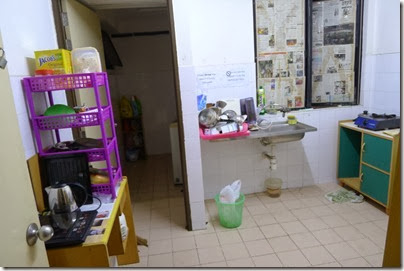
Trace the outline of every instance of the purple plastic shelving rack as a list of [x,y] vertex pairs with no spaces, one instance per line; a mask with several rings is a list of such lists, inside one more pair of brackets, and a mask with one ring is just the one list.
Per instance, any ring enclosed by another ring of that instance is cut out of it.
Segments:
[[[44,156],[59,154],[86,153],[90,162],[101,161],[105,161],[107,167],[102,170],[108,171],[109,183],[103,184],[92,184],[92,191],[105,194],[111,194],[112,198],[116,198],[116,185],[122,178],[122,173],[114,124],[114,120],[107,74],[104,71],[99,73],[88,73],[45,76],[23,78],[23,82],[29,109],[32,124],[39,155]],[[82,113],[51,116],[44,116],[35,114],[35,106],[33,94],[38,93],[47,93],[50,106],[54,105],[52,91],[83,89],[93,89],[88,91],[94,91],[96,104],[97,106],[89,108],[86,112]],[[55,152],[51,152],[48,147],[44,148],[42,144],[41,135],[41,131],[55,131],[56,141],[60,143],[59,129],[70,128],[87,127],[89,126],[99,126],[101,131],[102,136],[99,140],[103,142],[103,148],[84,149],[75,151]],[[102,105],[99,87],[105,87],[105,92],[108,105]],[[106,124],[106,120],[110,120],[110,128],[112,133],[112,137],[107,137]],[[112,166],[111,154],[115,154],[116,166]]]

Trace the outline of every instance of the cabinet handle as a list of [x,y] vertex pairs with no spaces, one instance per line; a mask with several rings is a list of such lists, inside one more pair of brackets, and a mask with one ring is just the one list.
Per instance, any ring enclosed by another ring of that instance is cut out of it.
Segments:
[[360,181],[362,184],[363,180],[363,173],[361,173],[360,177]]
[[365,152],[365,144],[367,143],[363,143],[361,147],[361,151],[364,152]]

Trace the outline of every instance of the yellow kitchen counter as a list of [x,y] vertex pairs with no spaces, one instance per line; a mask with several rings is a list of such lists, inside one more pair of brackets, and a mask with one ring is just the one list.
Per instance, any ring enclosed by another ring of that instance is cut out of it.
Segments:
[[[105,229],[103,234],[97,235],[89,235],[83,244],[74,246],[58,248],[47,249],[48,260],[51,267],[110,267],[109,256],[117,256],[117,260],[119,265],[138,263],[139,259],[136,236],[127,177],[124,176],[120,184],[119,191],[116,199],[109,219],[104,220],[99,227]],[[121,236],[119,217],[122,213],[125,215],[128,229],[128,234],[124,241]]]

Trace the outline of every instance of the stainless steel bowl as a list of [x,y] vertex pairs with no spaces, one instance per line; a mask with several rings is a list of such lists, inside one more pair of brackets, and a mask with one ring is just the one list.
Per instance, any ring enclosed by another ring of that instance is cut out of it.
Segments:
[[215,126],[219,120],[219,115],[217,111],[217,109],[211,108],[206,108],[208,109],[204,109],[200,112],[198,117],[200,125],[207,128],[211,128]]

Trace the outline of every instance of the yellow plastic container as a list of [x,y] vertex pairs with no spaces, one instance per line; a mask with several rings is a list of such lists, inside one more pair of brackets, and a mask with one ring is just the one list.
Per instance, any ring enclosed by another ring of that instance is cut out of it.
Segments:
[[288,118],[288,123],[289,125],[293,125],[297,124],[297,120],[295,116],[293,115],[288,115],[287,120]]
[[53,70],[55,75],[62,74],[71,74],[72,72],[71,56],[71,52],[65,49],[58,49],[54,50],[50,50],[36,51],[34,52],[36,61],[36,70]]

